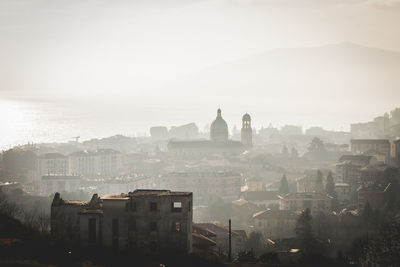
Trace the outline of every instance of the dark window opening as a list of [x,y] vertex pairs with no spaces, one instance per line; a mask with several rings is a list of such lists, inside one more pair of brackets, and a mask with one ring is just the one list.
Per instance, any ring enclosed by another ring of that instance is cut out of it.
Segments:
[[150,251],[152,252],[156,252],[157,250],[157,243],[153,241],[150,243]]
[[132,218],[129,219],[129,223],[128,227],[129,231],[136,231],[136,219]]
[[157,211],[157,203],[155,202],[151,202],[150,206],[150,210],[153,211]]
[[308,209],[306,208],[311,209],[312,204],[311,200],[304,200],[303,203],[303,209]]
[[150,225],[150,231],[157,231],[157,222],[151,222]]
[[136,202],[131,202],[131,211],[136,212]]
[[176,232],[180,232],[181,230],[181,223],[180,222],[176,222],[175,225],[175,230]]
[[88,221],[88,241],[91,242],[96,242],[96,219],[94,218],[90,218]]
[[112,244],[113,248],[118,248],[119,246],[119,222],[118,218],[114,218],[112,221]]

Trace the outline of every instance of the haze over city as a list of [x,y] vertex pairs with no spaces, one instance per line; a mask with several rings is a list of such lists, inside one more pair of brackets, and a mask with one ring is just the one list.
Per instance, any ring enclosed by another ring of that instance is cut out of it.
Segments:
[[113,266],[184,267],[347,266],[399,266],[400,257],[400,0],[59,0],[0,0],[0,266]]
[[400,10],[398,1],[295,1],[174,1],[167,4],[162,1],[13,1],[1,0],[0,41],[0,82],[1,120],[4,125],[18,126],[19,130],[12,133],[11,126],[4,129],[12,138],[2,138],[0,146],[52,140],[44,137],[52,132],[57,133],[56,141],[67,141],[71,136],[80,135],[84,138],[99,137],[120,133],[129,135],[144,134],[153,125],[174,126],[195,121],[202,130],[218,106],[224,108],[227,120],[233,125],[239,125],[238,117],[245,111],[254,113],[254,126],[258,128],[272,124],[279,127],[288,124],[302,125],[305,129],[312,126],[322,126],[328,129],[348,131],[350,123],[368,120],[394,108],[400,99],[399,81],[400,43],[398,32]]

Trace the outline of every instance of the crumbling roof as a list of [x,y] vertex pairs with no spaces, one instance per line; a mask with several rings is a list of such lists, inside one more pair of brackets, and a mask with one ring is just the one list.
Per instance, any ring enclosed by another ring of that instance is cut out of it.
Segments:
[[88,201],[80,201],[68,200],[64,200],[63,205],[67,205],[80,206],[86,206],[88,205]]
[[181,195],[187,196],[192,195],[192,192],[178,192],[167,190],[162,190],[138,189],[134,191],[127,193],[123,193],[115,195],[107,195],[103,197],[102,198],[102,199],[109,200],[125,200],[130,198],[128,197],[145,196],[149,196],[153,195],[162,196],[183,196]]
[[169,195],[173,196],[174,195],[190,195],[193,193],[191,192],[182,192],[167,190],[157,190],[151,189],[153,190],[143,189],[138,189],[133,192],[131,192],[128,194],[133,196],[148,195],[161,195],[159,196]]
[[120,193],[122,194],[112,195],[107,195],[101,198],[103,200],[125,200],[129,199],[129,195],[124,193]]

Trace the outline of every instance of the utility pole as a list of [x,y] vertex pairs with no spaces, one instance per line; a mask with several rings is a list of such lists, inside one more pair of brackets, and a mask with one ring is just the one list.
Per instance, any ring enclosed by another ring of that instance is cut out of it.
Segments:
[[233,261],[232,260],[232,255],[231,240],[232,242],[231,237],[231,219],[229,219],[229,255],[228,253],[229,262]]

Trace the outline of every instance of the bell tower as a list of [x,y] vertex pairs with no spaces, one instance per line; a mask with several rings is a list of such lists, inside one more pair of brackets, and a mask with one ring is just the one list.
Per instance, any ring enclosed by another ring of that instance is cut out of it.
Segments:
[[246,113],[246,114],[243,115],[242,120],[241,139],[242,144],[247,148],[249,149],[252,148],[252,134],[251,119],[250,115]]

